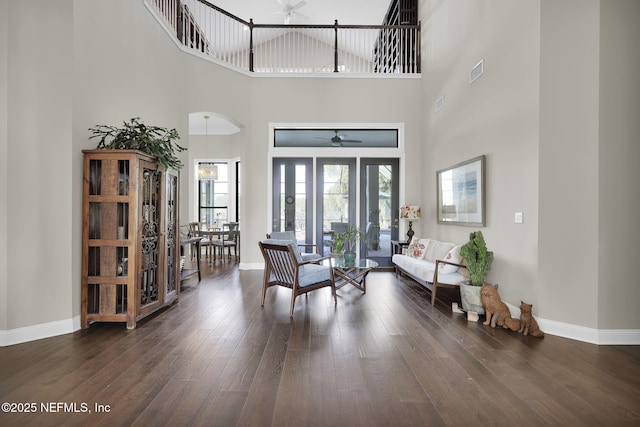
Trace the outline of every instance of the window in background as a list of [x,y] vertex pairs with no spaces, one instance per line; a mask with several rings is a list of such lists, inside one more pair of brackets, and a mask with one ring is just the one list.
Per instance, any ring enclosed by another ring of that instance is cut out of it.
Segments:
[[198,201],[199,221],[207,228],[221,228],[223,223],[229,223],[229,200],[228,163],[216,162],[217,172],[217,179],[198,179],[198,185],[199,189],[198,196]]

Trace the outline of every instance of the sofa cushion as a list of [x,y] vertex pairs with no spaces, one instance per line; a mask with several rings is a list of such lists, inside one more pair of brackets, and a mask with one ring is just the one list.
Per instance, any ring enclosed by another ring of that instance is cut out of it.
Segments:
[[435,240],[429,239],[423,239],[427,241],[428,241],[427,248],[425,252],[424,259],[431,262],[435,262],[434,256],[434,252],[436,247],[439,242]]
[[427,239],[413,238],[410,244],[407,249],[406,254],[410,257],[417,259],[423,259],[427,247],[425,244],[425,240],[429,241]]
[[[422,283],[433,283],[433,279],[435,268],[435,263],[429,261],[417,259],[401,254],[394,254],[391,261],[399,268],[417,280]],[[462,273],[463,269],[449,274],[439,273],[438,278],[439,283],[456,285],[468,278]]]
[[[460,253],[461,245],[457,245],[449,251],[442,260],[455,263],[460,264],[462,260]],[[453,273],[457,271],[459,267],[453,265],[445,264],[439,264],[439,274],[448,274]]]
[[417,277],[426,282],[432,283],[435,266],[432,262],[420,259],[413,258],[405,255],[397,254],[391,258],[394,264],[412,275]]
[[452,243],[444,242],[437,242],[436,246],[434,250],[432,262],[433,260],[434,264],[436,260],[444,260],[449,251],[451,251],[456,245]]
[[300,287],[303,287],[315,284],[320,282],[327,281],[331,279],[331,267],[322,265],[314,264],[309,264],[300,267],[298,278],[298,283]]

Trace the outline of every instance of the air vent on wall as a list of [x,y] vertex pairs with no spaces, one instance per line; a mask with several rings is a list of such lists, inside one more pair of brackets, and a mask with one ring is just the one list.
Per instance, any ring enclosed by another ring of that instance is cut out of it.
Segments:
[[445,96],[443,95],[436,100],[435,105],[435,112],[437,112],[441,110],[444,107],[445,103]]
[[469,81],[470,85],[472,83],[480,77],[483,73],[483,60],[482,60],[472,68],[469,74]]

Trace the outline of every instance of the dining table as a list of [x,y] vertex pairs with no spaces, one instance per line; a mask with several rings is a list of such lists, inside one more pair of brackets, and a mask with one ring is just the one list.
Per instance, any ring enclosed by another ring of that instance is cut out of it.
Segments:
[[[210,228],[206,229],[202,229],[198,230],[198,235],[211,240],[215,238],[221,238],[226,235],[230,234],[230,230],[226,229],[214,228]],[[240,230],[236,228],[236,249],[238,258],[240,255]],[[209,262],[212,263],[213,261],[213,257],[209,256]]]

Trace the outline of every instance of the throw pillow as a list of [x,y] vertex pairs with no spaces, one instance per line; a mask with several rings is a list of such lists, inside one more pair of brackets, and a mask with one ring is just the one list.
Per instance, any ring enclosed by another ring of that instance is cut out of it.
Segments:
[[418,259],[422,259],[426,250],[427,246],[424,241],[424,239],[417,238],[413,238],[407,250],[406,254],[411,257]]
[[424,257],[425,260],[436,263],[435,262],[435,250],[439,243],[438,241],[429,239],[424,239],[423,241],[427,246]]
[[[462,260],[460,253],[461,246],[457,245],[448,252],[442,260],[455,263],[460,264]],[[441,263],[439,266],[439,273],[446,274],[453,273],[457,271],[459,267],[457,266],[446,264]]]

